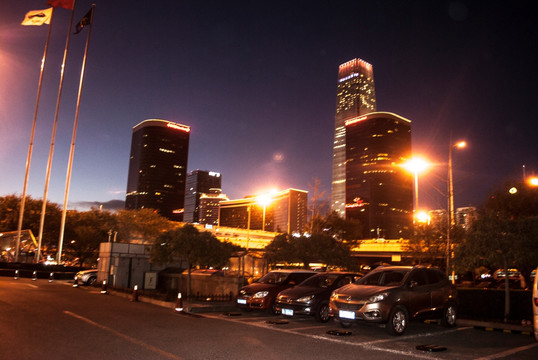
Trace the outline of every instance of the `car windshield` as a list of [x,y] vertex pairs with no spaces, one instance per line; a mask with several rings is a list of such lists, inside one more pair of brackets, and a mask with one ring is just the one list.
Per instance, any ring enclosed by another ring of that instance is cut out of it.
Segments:
[[405,278],[407,274],[410,270],[406,269],[388,269],[386,270],[376,271],[369,274],[360,279],[356,284],[365,285],[388,286],[398,286],[402,285]]
[[269,272],[257,281],[258,283],[273,284],[283,284],[289,275],[289,273],[277,272]]
[[338,275],[336,274],[319,274],[321,275],[316,275],[309,278],[304,281],[299,285],[301,286],[305,286],[321,288],[327,288],[331,286],[338,277]]

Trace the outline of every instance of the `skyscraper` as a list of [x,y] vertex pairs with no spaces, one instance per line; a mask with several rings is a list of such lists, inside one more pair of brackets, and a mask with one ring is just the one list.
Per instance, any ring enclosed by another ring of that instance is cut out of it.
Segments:
[[169,121],[157,119],[148,119],[135,126],[133,129],[125,209],[134,209],[149,208],[157,210],[160,214],[173,221],[182,221],[183,217],[185,194],[185,185],[189,143],[190,127]]
[[376,101],[373,71],[372,65],[358,58],[349,61],[339,66],[337,90],[335,124],[335,130],[333,146],[332,198],[331,209],[335,211],[341,216],[345,217],[346,148],[346,144],[345,121],[352,118],[376,111]]
[[346,134],[346,178],[345,184],[346,202],[345,207],[346,219],[358,219],[363,226],[363,238],[383,238],[392,239],[407,238],[411,235],[412,225],[413,197],[413,178],[400,165],[410,158],[411,152],[411,125],[409,120],[395,114],[386,112],[376,112],[349,119],[345,122]]
[[200,208],[199,210],[200,202],[200,197],[202,193],[210,193],[212,189],[218,189],[220,193],[221,185],[221,173],[199,170],[193,170],[187,177],[186,191],[185,198],[185,209],[183,221],[191,223],[195,222],[199,222]]

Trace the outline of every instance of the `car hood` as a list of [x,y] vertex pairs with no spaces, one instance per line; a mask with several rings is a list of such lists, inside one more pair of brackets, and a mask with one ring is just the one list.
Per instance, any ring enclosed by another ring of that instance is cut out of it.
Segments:
[[342,296],[349,296],[360,299],[365,298],[384,292],[389,291],[398,287],[396,286],[390,287],[370,285],[349,284],[335,291],[335,294]]
[[247,295],[248,294],[254,294],[257,292],[262,291],[277,292],[281,290],[285,289],[290,286],[272,284],[258,283],[255,283],[248,285],[241,288],[241,290],[245,291]]
[[329,292],[329,290],[325,288],[312,287],[308,286],[298,286],[284,290],[279,293],[279,295],[284,295],[292,299],[295,299],[310,295],[316,295],[320,294],[324,292]]

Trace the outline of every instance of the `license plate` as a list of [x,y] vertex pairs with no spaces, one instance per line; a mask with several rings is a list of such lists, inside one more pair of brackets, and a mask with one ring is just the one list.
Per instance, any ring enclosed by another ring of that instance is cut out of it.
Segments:
[[247,303],[246,299],[237,299],[237,303],[239,304],[246,305]]
[[339,312],[339,317],[341,318],[350,319],[354,320],[355,318],[355,313],[353,311],[349,311],[341,310]]
[[293,316],[293,310],[291,309],[282,309],[282,314],[288,316]]

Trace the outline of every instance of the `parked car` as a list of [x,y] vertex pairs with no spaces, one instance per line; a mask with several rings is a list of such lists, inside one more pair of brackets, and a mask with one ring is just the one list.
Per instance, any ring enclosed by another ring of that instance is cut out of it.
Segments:
[[277,296],[275,304],[276,311],[281,313],[286,316],[305,315],[314,315],[317,322],[325,322],[329,321],[329,299],[332,292],[338,288],[351,283],[359,279],[361,275],[357,273],[341,272],[328,272],[317,274],[307,279],[295,287],[281,291]]
[[81,271],[76,273],[75,278],[75,279],[79,285],[93,285],[97,280],[97,269],[89,269],[91,270],[87,270]]
[[404,333],[408,325],[409,320],[413,318],[428,318],[441,317],[443,325],[454,326],[456,321],[457,292],[444,273],[435,268],[398,266],[377,268],[356,282],[345,286],[333,292],[330,299],[329,307],[330,315],[340,321],[342,327],[347,328],[355,322],[385,323],[387,331],[393,335],[400,335]]
[[250,310],[254,309],[265,310],[271,313],[278,313],[274,306],[276,295],[281,291],[299,284],[308,278],[316,274],[316,272],[307,270],[276,270],[268,273],[254,283],[245,286],[240,289],[237,300],[237,304],[241,309]]

